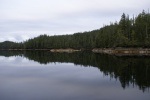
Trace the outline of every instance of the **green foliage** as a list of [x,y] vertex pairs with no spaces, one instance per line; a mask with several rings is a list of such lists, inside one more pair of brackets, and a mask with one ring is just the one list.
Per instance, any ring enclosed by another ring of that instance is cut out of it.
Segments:
[[54,49],[67,48],[84,49],[103,48],[125,47],[150,47],[150,14],[143,11],[143,12],[138,15],[138,16],[134,18],[134,16],[130,20],[129,16],[124,13],[123,14],[121,17],[120,21],[115,23],[110,23],[112,24],[103,27],[97,30],[95,30],[87,32],[80,33],[76,33],[72,35],[63,35],[55,36],[41,35],[32,39],[30,39],[22,43],[16,43],[7,41],[5,42],[0,43],[0,49]]
[[143,11],[143,12],[139,14],[135,21],[135,34],[136,32],[135,36],[137,41],[140,46],[144,45],[149,44],[150,40],[149,42],[150,34],[150,14],[149,13],[145,13],[145,11]]

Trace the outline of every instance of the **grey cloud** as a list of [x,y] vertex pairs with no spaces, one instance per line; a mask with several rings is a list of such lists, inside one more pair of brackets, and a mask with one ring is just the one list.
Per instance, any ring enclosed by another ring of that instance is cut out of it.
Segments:
[[123,12],[130,15],[131,17],[134,13],[135,15],[139,13],[144,9],[147,10],[149,6],[150,2],[149,0],[143,0],[141,4],[141,0],[128,0],[124,1],[116,0],[62,0],[57,0],[53,1],[49,0],[12,0],[0,0],[0,41],[8,40],[19,41],[24,40],[37,36],[41,34],[55,35],[66,34],[71,34],[71,33],[87,31],[97,29],[103,26],[103,24],[108,24],[111,22],[119,21],[120,17]]

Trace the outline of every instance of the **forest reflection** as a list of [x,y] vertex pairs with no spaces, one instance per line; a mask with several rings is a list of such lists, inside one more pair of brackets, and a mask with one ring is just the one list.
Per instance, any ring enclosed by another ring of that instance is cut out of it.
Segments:
[[149,90],[150,84],[150,57],[139,56],[135,57],[120,57],[102,54],[95,53],[89,52],[83,52],[65,53],[52,53],[48,51],[1,51],[0,54],[0,56],[10,57],[11,56],[20,56],[25,57],[30,60],[33,60],[40,63],[41,64],[45,64],[57,62],[64,63],[73,63],[76,65],[81,65],[87,67],[87,66],[91,66],[99,68],[100,71],[104,73],[104,75],[108,76],[109,74],[110,78],[114,78],[120,81],[122,88],[126,89],[125,88],[131,85],[134,87],[137,87],[144,92],[144,91]]

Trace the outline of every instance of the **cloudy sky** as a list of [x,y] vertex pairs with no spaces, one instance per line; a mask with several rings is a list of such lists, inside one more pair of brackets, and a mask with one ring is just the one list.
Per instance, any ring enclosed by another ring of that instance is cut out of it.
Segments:
[[139,14],[143,9],[147,11],[150,6],[150,0],[0,0],[0,42],[8,40],[15,41],[23,41],[27,39],[32,38],[41,34],[55,35],[66,34],[70,34],[78,32],[90,31],[91,30],[98,29],[104,25],[105,24],[106,25],[110,23],[111,22],[119,21],[120,17],[121,16],[123,12],[130,15],[130,16]]

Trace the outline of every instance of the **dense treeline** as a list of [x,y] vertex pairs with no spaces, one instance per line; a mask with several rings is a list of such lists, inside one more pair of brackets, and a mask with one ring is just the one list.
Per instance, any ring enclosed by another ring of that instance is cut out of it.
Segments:
[[66,35],[52,36],[42,35],[38,37],[36,37],[20,43],[6,42],[4,42],[0,43],[0,49],[51,49],[66,48],[85,49],[99,48],[116,47],[150,47],[150,16],[149,12],[145,12],[143,9],[142,13],[138,14],[136,17],[132,16],[132,18],[128,17],[130,16],[123,13],[119,22],[112,23],[109,25],[104,26],[101,28],[97,30],[91,31],[90,32],[76,33],[72,35]]
[[28,58],[30,60],[31,60],[41,63],[39,64],[57,63],[55,62],[64,63],[73,63],[76,65],[81,65],[87,67],[87,66],[91,66],[99,68],[100,71],[104,73],[104,75],[109,76],[111,77],[109,78],[114,78],[117,80],[119,80],[123,88],[125,88],[132,85],[134,87],[138,86],[140,90],[146,91],[150,86],[150,61],[149,57],[137,56],[139,57],[118,57],[109,55],[92,53],[93,52],[83,52],[65,53],[52,53],[48,51],[47,52],[37,51],[2,51],[1,53],[0,51],[0,55],[5,56],[20,56]]

